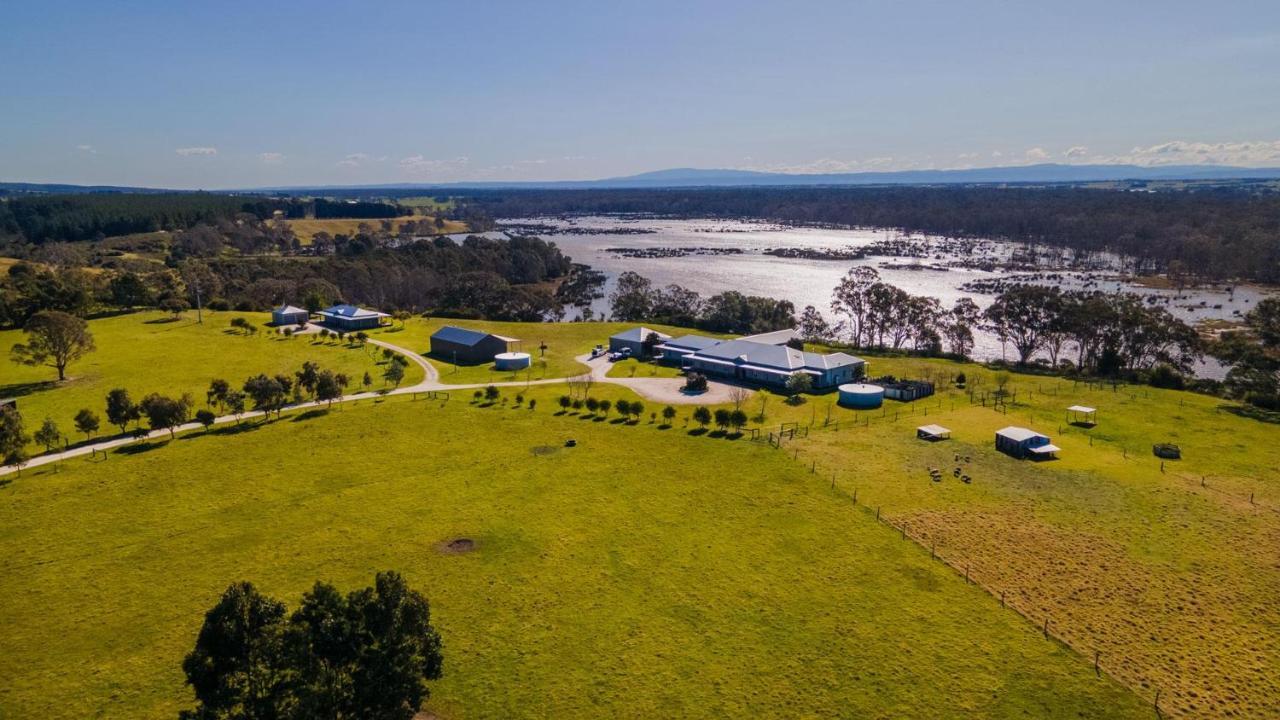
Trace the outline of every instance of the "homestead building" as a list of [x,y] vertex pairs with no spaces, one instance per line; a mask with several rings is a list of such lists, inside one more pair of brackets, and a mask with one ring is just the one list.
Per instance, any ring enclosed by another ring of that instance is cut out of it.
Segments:
[[344,331],[353,331],[377,328],[382,324],[384,319],[390,317],[388,314],[373,310],[365,309],[349,304],[339,304],[318,312],[323,324],[332,329]]

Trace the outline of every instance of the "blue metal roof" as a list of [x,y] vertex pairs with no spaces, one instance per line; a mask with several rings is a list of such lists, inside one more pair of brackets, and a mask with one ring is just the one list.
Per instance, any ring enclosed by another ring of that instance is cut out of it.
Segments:
[[489,334],[455,326],[444,326],[432,334],[431,338],[464,345],[469,346],[473,346],[489,336]]

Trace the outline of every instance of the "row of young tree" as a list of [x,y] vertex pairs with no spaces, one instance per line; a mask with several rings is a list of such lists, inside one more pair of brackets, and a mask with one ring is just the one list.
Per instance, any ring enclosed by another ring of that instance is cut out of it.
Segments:
[[182,669],[196,699],[195,707],[180,713],[185,720],[312,720],[318,718],[360,718],[368,720],[411,720],[429,695],[427,682],[443,675],[443,641],[431,622],[430,603],[396,572],[377,573],[373,586],[343,594],[331,584],[317,582],[290,614],[284,603],[263,594],[248,581],[232,584],[206,614],[192,651],[183,660]]
[[[132,427],[137,434],[164,430],[175,436],[178,428],[194,420],[208,429],[216,422],[219,414],[232,415],[238,419],[249,409],[261,412],[265,421],[274,413],[278,418],[287,406],[308,401],[325,403],[329,407],[342,398],[352,381],[346,374],[321,368],[317,363],[307,360],[295,374],[257,375],[247,378],[239,390],[223,379],[213,379],[206,393],[206,407],[196,410],[196,403],[189,393],[177,397],[151,392],[136,402],[127,389],[115,387],[105,397],[105,420],[124,434]],[[7,406],[0,410],[0,456],[6,465],[23,465],[29,460],[28,445],[33,441],[49,452],[66,445],[71,439],[52,418],[46,417],[38,429],[29,436],[20,412],[15,407]],[[82,408],[73,418],[75,430],[90,441],[102,427],[102,417],[89,408]],[[386,351],[383,382],[397,387],[404,377],[407,361],[397,353]],[[362,378],[363,389],[368,392],[375,382],[367,371]]]
[[610,298],[612,320],[625,322],[645,321],[726,333],[753,334],[789,328],[795,324],[795,307],[790,301],[746,295],[736,291],[727,291],[704,299],[699,293],[674,284],[656,289],[648,279],[631,270],[619,275]]
[[944,308],[936,298],[915,296],[882,281],[876,269],[858,266],[848,273],[834,290],[831,309],[838,322],[830,324],[814,306],[805,307],[798,326],[803,337],[812,342],[842,342],[858,348],[909,349],[934,354],[946,352],[963,359],[972,351],[975,330],[987,331],[1014,350],[1018,365],[1043,362],[1052,367],[1066,367],[1104,375],[1151,369],[1164,364],[1181,373],[1189,372],[1203,353],[1203,343],[1193,329],[1160,306],[1149,306],[1135,294],[1073,291],[1038,285],[1017,285],[998,296],[984,311],[969,298],[961,298],[950,308]]

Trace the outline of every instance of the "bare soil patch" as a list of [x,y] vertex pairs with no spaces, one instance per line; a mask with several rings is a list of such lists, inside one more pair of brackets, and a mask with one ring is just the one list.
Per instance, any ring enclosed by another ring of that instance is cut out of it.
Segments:
[[437,544],[436,548],[441,554],[450,555],[457,555],[469,553],[476,549],[477,544],[473,539],[462,537],[443,541]]

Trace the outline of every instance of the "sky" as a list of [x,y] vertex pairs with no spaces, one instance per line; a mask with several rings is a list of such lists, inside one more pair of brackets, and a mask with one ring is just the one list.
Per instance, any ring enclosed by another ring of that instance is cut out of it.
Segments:
[[59,182],[215,189],[292,185],[592,179],[677,167],[813,172],[979,167],[1047,162],[1280,166],[1280,2],[1080,1],[1054,3],[981,1],[609,2],[342,2],[2,1],[0,5],[0,181]]

